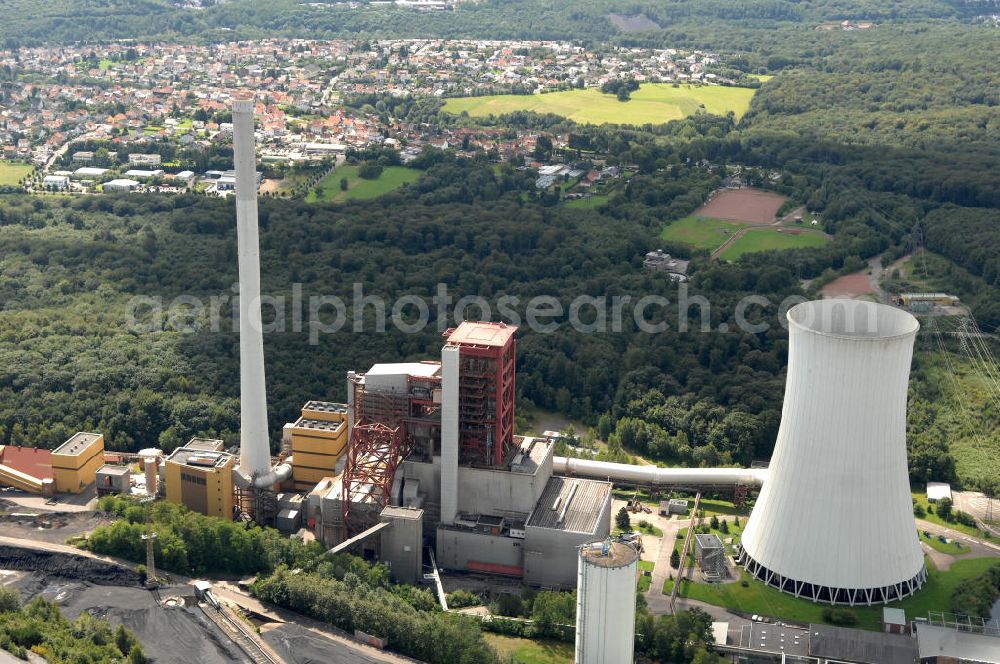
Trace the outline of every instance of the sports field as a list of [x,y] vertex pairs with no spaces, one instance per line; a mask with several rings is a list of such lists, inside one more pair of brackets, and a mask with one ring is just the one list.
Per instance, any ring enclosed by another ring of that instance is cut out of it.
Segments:
[[443,111],[458,114],[466,112],[475,117],[503,114],[521,110],[556,114],[581,123],[594,124],[620,123],[631,124],[661,124],[693,114],[701,110],[721,116],[732,110],[738,120],[747,111],[755,89],[733,87],[682,85],[676,88],[669,84],[645,84],[632,94],[629,101],[620,103],[614,95],[606,94],[595,88],[565,91],[536,95],[499,95],[447,99]]
[[755,224],[768,224],[774,221],[778,210],[787,199],[779,194],[763,190],[748,188],[741,189],[727,189],[717,190],[709,201],[694,212],[699,216],[733,220]]
[[723,260],[735,260],[745,254],[769,250],[774,250],[817,247],[824,245],[829,239],[823,234],[816,231],[799,231],[786,228],[782,229],[774,228],[753,228],[748,230],[721,253],[719,257]]
[[32,172],[33,166],[23,163],[0,160],[0,186],[17,186],[19,182],[23,177]]
[[[358,166],[345,165],[337,168],[324,178],[306,197],[307,202],[343,201],[347,200],[375,198],[398,188],[404,184],[416,181],[422,173],[418,170],[399,166],[387,166],[378,178],[371,181],[358,177]],[[349,186],[346,191],[341,190],[340,181],[346,178]]]
[[677,242],[691,245],[695,248],[713,250],[719,247],[735,233],[749,224],[727,220],[699,217],[692,215],[671,222],[661,233],[661,238],[668,242]]

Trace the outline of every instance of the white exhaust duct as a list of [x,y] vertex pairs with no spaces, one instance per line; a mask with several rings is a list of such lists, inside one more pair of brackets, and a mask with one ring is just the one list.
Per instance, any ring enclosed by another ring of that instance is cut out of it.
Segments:
[[802,303],[789,310],[789,358],[781,424],[767,477],[742,537],[740,562],[759,579],[788,593],[828,603],[868,604],[892,601],[916,591],[927,577],[922,554],[916,535],[908,479],[905,435],[907,388],[914,339],[920,325],[912,315],[892,307],[867,302],[837,299]]
[[241,416],[240,471],[250,477],[262,477],[270,472],[270,450],[268,438],[266,395],[260,297],[260,265],[259,254],[256,165],[254,123],[254,98],[236,98],[233,103],[233,138],[236,179],[235,187],[240,289],[239,295],[240,331]]

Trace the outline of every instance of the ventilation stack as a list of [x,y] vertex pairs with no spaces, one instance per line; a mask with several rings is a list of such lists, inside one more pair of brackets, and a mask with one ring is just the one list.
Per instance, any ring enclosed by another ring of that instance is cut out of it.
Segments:
[[255,102],[252,96],[236,97],[233,103],[233,140],[236,177],[235,190],[237,221],[239,280],[241,410],[240,429],[241,433],[239,470],[247,477],[258,478],[268,474],[270,469],[270,448],[268,438],[267,413],[260,294],[260,267],[258,229],[257,183],[254,124],[254,112]]
[[782,418],[768,475],[742,537],[740,563],[759,580],[790,594],[832,604],[871,604],[895,601],[916,591],[927,578],[922,553],[916,537],[908,479],[905,432],[908,379],[914,339],[920,325],[914,317],[900,309],[868,302],[836,299],[802,303],[788,310],[789,356]]

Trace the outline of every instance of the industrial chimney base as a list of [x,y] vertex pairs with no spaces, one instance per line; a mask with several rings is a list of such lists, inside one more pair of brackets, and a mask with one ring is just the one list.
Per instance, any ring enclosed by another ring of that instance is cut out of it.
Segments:
[[881,604],[897,601],[911,595],[919,589],[927,579],[927,571],[924,565],[913,578],[891,585],[872,588],[838,588],[818,585],[785,577],[767,568],[751,558],[744,550],[740,548],[736,562],[745,568],[748,573],[767,585],[793,596],[823,603],[847,605],[851,606]]

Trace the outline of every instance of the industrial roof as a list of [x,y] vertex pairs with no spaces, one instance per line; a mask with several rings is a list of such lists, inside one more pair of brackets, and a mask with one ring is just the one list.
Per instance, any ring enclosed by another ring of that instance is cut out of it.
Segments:
[[38,479],[52,479],[53,475],[51,460],[51,454],[49,450],[8,445],[0,447],[0,463]]
[[[185,448],[177,448],[168,458],[169,463],[170,462],[186,465],[191,457],[207,457],[211,456],[216,458],[215,467],[221,467],[233,457],[229,453],[223,452],[209,452],[201,450]],[[208,466],[195,466],[204,469]]]
[[950,484],[939,482],[928,482],[926,488],[926,493],[928,501],[936,501],[945,498],[951,499],[952,495],[951,493]]
[[617,568],[629,565],[636,561],[639,553],[632,547],[622,542],[614,541],[609,542],[599,541],[582,546],[580,550],[580,556],[591,564],[600,567]]
[[716,535],[711,533],[707,534],[697,533],[695,535],[697,542],[702,549],[719,549],[723,548],[722,540]]
[[296,428],[301,428],[319,430],[330,431],[335,432],[347,426],[346,421],[338,421],[320,420],[301,417],[292,425]]
[[206,451],[222,451],[224,447],[224,441],[216,439],[193,438],[184,446],[188,449]]
[[386,376],[405,375],[423,377],[431,377],[439,375],[441,368],[440,363],[432,362],[409,362],[407,363],[379,363],[374,365],[366,372],[366,376]]
[[90,433],[78,432],[53,451],[53,454],[73,456],[81,453],[88,446],[102,436],[98,433]]
[[805,630],[794,627],[769,623],[751,623],[741,634],[741,646],[764,652],[779,653],[790,655],[804,656],[808,653],[809,633]]
[[105,464],[96,471],[99,474],[117,476],[129,475],[131,472],[128,466],[118,466]]
[[506,345],[516,332],[517,327],[503,323],[466,321],[462,323],[448,334],[447,342],[453,344],[472,344],[476,345],[502,347]]
[[883,624],[900,625],[905,625],[906,623],[905,610],[897,608],[885,607],[883,609],[883,618],[882,620]]
[[562,477],[552,477],[548,482],[543,493],[525,526],[586,533],[595,533],[602,511],[609,499],[611,490],[611,483],[602,481]]
[[917,645],[912,638],[908,636],[816,624],[810,624],[809,655],[823,659],[845,660],[862,664],[916,664],[918,660]]
[[1000,637],[959,631],[946,627],[922,624],[917,627],[917,650],[920,658],[945,657],[967,662],[974,662],[980,664],[1000,664]]
[[303,410],[308,410],[320,412],[324,412],[347,413],[347,405],[343,403],[329,402],[312,400],[307,402],[303,407]]

